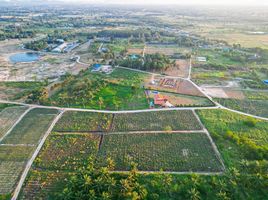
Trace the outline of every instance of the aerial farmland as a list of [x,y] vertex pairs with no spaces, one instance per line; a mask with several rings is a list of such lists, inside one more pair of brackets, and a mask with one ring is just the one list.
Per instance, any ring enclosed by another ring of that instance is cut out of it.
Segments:
[[[268,148],[268,85],[267,8],[223,8],[178,6],[173,8],[168,6],[138,6],[73,4],[58,2],[33,2],[29,3],[5,1],[0,7],[0,200],[59,199],[65,200],[82,199],[120,199],[124,200],[201,199],[268,199],[267,184]],[[245,15],[250,11],[253,15]]]

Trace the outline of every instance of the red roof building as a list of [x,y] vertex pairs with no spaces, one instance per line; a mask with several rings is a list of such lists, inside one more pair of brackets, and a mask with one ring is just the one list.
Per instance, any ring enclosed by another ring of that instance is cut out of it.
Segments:
[[168,100],[167,96],[162,95],[160,94],[156,94],[154,97],[154,104],[157,105],[161,105],[166,104],[164,103]]

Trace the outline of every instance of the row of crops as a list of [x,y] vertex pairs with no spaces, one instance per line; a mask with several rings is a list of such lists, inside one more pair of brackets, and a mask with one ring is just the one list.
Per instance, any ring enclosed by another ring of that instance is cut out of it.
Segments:
[[99,113],[83,112],[66,112],[57,124],[54,129],[54,131],[63,132],[96,132],[94,131],[103,132],[108,132],[106,131],[115,132],[140,131],[150,131],[183,130],[202,130],[202,127],[191,110],[167,111],[151,112],[137,113],[115,114],[116,115]]
[[11,193],[14,189],[17,182],[27,162],[32,155],[36,148],[40,140],[47,130],[58,112],[57,110],[45,109],[33,109],[28,112],[16,125],[9,133],[10,134],[6,135],[10,129],[20,118],[25,113],[28,108],[26,107],[21,107],[16,106],[12,107],[8,107],[4,109],[0,112],[0,136],[5,136],[0,143],[0,194],[7,194]]

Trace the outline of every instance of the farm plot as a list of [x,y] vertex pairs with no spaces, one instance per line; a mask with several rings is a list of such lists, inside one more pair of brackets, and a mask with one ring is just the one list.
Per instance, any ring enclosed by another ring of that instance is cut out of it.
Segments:
[[1,161],[0,164],[0,194],[7,194],[11,193],[24,167],[25,163],[23,162],[2,161]]
[[242,100],[236,99],[229,99],[217,98],[216,101],[220,103],[222,105],[229,108],[251,114],[263,117],[268,117],[268,101],[266,100],[252,100],[246,99]]
[[[212,135],[216,138],[216,142],[219,137],[223,137],[224,139],[229,138],[227,134],[228,132],[233,134],[240,139],[239,144],[243,145],[244,140],[250,140],[251,146],[257,145],[266,148],[268,141],[268,125],[267,121],[260,120],[256,120],[255,124],[248,123],[253,119],[246,116],[240,115],[229,111],[223,110],[218,110],[201,110],[197,112],[200,118]],[[245,145],[246,147],[249,143]],[[246,153],[245,151],[242,153]]]
[[79,112],[67,111],[69,112],[65,112],[54,128],[54,131],[63,132],[94,132],[107,131],[109,128],[112,121],[112,114],[95,113],[87,112]]
[[0,138],[12,127],[19,118],[27,109],[27,107],[8,107],[6,108],[0,112]]
[[114,120],[111,131],[115,132],[134,131],[150,131],[181,130],[201,130],[202,128],[200,124],[196,118],[191,110],[186,110],[184,111],[169,111],[151,112],[139,113],[117,114],[115,115]]
[[142,171],[159,171],[159,170],[179,172],[183,171],[188,172],[218,172],[222,170],[220,162],[217,158],[210,142],[205,133],[200,133],[170,134],[166,133],[160,134],[150,134],[119,134],[105,135],[99,154],[103,159],[109,157],[115,161],[116,166],[116,170],[128,170],[129,163],[134,160],[138,165],[138,169]]
[[145,81],[145,88],[152,90],[163,91],[176,93],[194,96],[197,96],[204,97],[204,96],[191,82],[187,80],[171,78],[167,78],[162,76],[155,76],[153,75],[149,80],[148,77]]
[[53,170],[74,170],[80,167],[85,165],[88,158],[91,154],[93,156],[97,154],[100,141],[100,136],[91,134],[79,135],[71,134],[73,135],[68,135],[53,133],[49,137],[38,156],[34,162],[33,167],[38,169]]
[[57,110],[51,109],[45,109],[37,108],[32,110],[28,113],[26,115],[7,136],[3,139],[2,144],[37,144],[40,139],[42,136],[47,130],[52,121],[58,112]]
[[176,60],[176,65],[172,67],[169,67],[164,73],[167,75],[172,76],[176,76],[184,78],[187,78],[189,74],[190,63],[188,61],[184,60]]
[[62,192],[67,183],[68,180],[70,180],[70,173],[67,172],[57,171],[35,170],[31,169],[20,194],[18,198],[23,200],[36,199],[56,199],[55,193],[56,194]]
[[154,54],[158,53],[168,55],[166,56],[171,56],[175,54],[185,53],[189,53],[189,50],[185,48],[179,48],[178,46],[174,46],[170,45],[169,46],[161,45],[149,45],[145,47],[147,48],[146,49],[145,53],[148,54]]
[[26,147],[22,146],[20,147],[0,146],[0,194],[7,194],[12,192],[19,177],[24,167],[27,160],[30,156],[34,149],[34,147]]

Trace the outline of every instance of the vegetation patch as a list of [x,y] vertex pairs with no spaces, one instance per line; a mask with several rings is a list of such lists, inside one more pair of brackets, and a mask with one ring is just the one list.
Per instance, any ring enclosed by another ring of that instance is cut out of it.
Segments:
[[57,123],[54,128],[54,131],[63,132],[99,132],[106,131],[109,129],[112,122],[112,118],[113,118],[112,114],[107,114],[91,112],[84,112],[66,111],[61,118]]
[[0,112],[0,123],[1,121],[0,128],[0,138],[5,135],[8,130],[13,126],[22,114],[26,111],[27,107],[8,107],[6,108]]
[[182,111],[166,111],[152,112],[136,113],[120,114],[116,114],[114,118],[114,122],[112,126],[112,132],[137,131],[164,131],[168,126],[172,130],[201,130],[202,127],[191,110],[184,110]]
[[80,167],[85,165],[90,155],[96,155],[97,153],[100,141],[100,136],[91,134],[83,135],[58,135],[56,133],[52,133],[49,137],[38,156],[35,160],[33,167],[38,169],[53,170],[76,170]]
[[128,170],[129,163],[133,161],[138,164],[138,169],[144,171],[158,171],[161,169],[165,171],[174,171],[181,172],[179,171],[210,172],[220,172],[222,166],[217,158],[208,138],[204,133],[172,134],[165,133],[163,134],[119,134],[105,135],[99,154],[99,156],[105,158],[109,157],[115,161],[116,170]]
[[47,109],[35,108],[26,114],[26,115],[16,126],[10,133],[11,134],[7,135],[2,142],[2,144],[37,144],[40,139],[45,133],[49,127],[52,122],[52,121],[58,112],[57,110],[51,109]]

